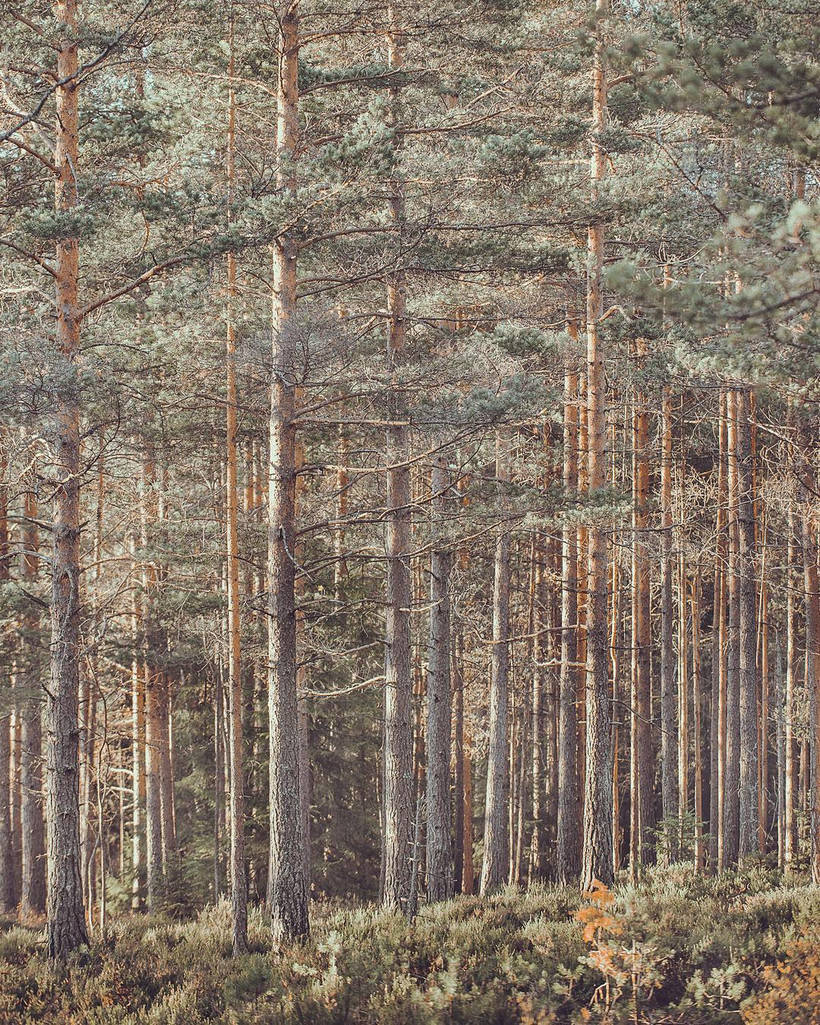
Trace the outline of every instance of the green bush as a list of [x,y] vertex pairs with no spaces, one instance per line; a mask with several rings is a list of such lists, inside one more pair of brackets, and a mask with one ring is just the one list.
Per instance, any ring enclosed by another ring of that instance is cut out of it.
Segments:
[[587,942],[575,915],[583,901],[576,889],[540,886],[525,894],[510,889],[488,899],[461,897],[446,903],[421,908],[415,923],[373,907],[314,906],[311,941],[273,950],[263,913],[253,907],[249,917],[249,954],[232,959],[230,907],[226,900],[183,922],[173,914],[112,917],[107,936],[60,967],[45,960],[43,932],[15,927],[0,935],[0,1022],[4,1025],[186,1025],[444,1025],[536,1025],[634,1020],[629,984],[611,986],[604,1001],[605,973],[641,958],[646,981],[640,996],[639,1021],[715,1025],[738,1021],[741,1009],[749,1022],[765,1021],[763,1008],[777,1008],[785,999],[788,957],[799,935],[810,935],[820,925],[820,889],[780,878],[767,863],[754,862],[716,879],[696,873],[690,864],[650,870],[641,884],[617,886],[606,911],[614,926],[597,947]]

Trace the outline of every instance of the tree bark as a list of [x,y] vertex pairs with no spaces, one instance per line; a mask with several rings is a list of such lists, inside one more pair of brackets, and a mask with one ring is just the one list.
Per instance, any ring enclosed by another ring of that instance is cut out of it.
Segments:
[[[14,855],[12,840],[12,807],[10,791],[11,731],[12,727],[11,706],[11,674],[8,667],[4,667],[2,682],[3,693],[8,695],[9,707],[0,706],[0,915],[11,911],[15,904],[13,863]],[[5,480],[7,464],[4,435],[0,433],[0,588],[10,579],[8,515],[8,489]]]
[[[42,801],[42,701],[39,668],[39,617],[35,611],[28,611],[25,617],[24,630],[28,640],[28,650],[23,654],[27,661],[25,676],[25,692],[21,718],[21,750],[20,769],[22,860],[20,918],[23,922],[36,921],[45,912],[46,898],[45,855],[45,837]],[[25,518],[22,574],[25,588],[33,590],[38,573],[38,532],[36,523],[38,512],[34,491],[28,489],[25,494],[24,511]]]
[[[588,601],[587,606],[586,755],[582,881],[587,890],[595,879],[608,885],[613,881],[611,716],[608,664],[607,603],[607,533],[599,523],[590,525],[587,582]],[[606,381],[604,369],[604,349],[598,324],[602,315],[602,272],[604,257],[604,228],[599,221],[588,227],[587,337],[588,488],[591,494],[601,490],[606,484]],[[600,138],[606,123],[605,45],[600,23],[597,32],[593,70],[591,196],[593,204],[598,200],[600,183],[606,172],[606,155]],[[596,14],[601,20],[609,13],[609,0],[596,0]]]
[[[784,870],[788,872],[792,869],[798,850],[798,840],[796,810],[796,771],[794,722],[795,718],[796,646],[796,599],[797,583],[795,570],[797,559],[797,553],[794,497],[789,495],[786,588],[786,625],[787,641],[784,695],[784,785],[783,789],[784,805],[783,813],[784,825],[783,858]],[[794,447],[789,445],[789,461],[792,472],[796,469],[795,464]]]
[[820,575],[818,571],[817,530],[813,504],[816,500],[817,489],[814,463],[817,437],[816,424],[813,422],[802,429],[801,448],[800,496],[801,504],[801,536],[803,560],[806,628],[806,688],[810,705],[810,748],[812,764],[807,768],[810,779],[811,803],[809,807],[812,879],[815,884],[820,883]]
[[[489,705],[489,734],[485,810],[484,851],[480,888],[482,896],[494,892],[507,882],[509,871],[509,823],[508,819],[509,767],[507,738],[508,728],[509,618],[510,586],[510,534],[503,523],[496,542],[494,566],[492,655]],[[496,437],[496,477],[501,483],[509,479],[508,458],[502,438],[499,432]],[[502,499],[498,504],[502,510],[506,506]]]
[[[275,941],[301,939],[309,932],[308,897],[304,852],[305,841],[301,811],[301,788],[299,760],[295,583],[296,405],[295,369],[300,340],[293,319],[296,308],[298,243],[291,233],[284,233],[274,245],[273,264],[274,280],[268,512],[269,650],[269,680],[268,684],[270,847],[267,899]],[[290,0],[281,14],[276,153],[279,163],[278,184],[293,198],[296,188],[293,166],[297,156],[299,134],[298,111],[298,58],[300,45],[298,0]]]
[[431,476],[431,526],[432,544],[430,576],[430,625],[427,682],[427,777],[426,781],[427,843],[427,896],[430,901],[447,900],[453,895],[453,856],[451,835],[450,786],[451,693],[450,662],[451,615],[450,610],[450,573],[452,556],[441,540],[441,525],[446,509],[449,482],[445,456],[440,452],[435,456]]
[[[561,658],[559,686],[557,848],[557,878],[566,885],[575,880],[580,872],[580,835],[578,827],[578,784],[577,761],[578,735],[577,714],[578,676],[578,530],[572,525],[564,525],[562,529]],[[570,371],[564,375],[563,473],[564,488],[568,495],[578,487],[578,419],[579,415],[577,374]],[[569,334],[574,338],[578,333],[572,324]]]
[[[49,956],[61,959],[88,942],[84,915],[80,863],[78,775],[79,626],[80,612],[79,586],[80,400],[76,363],[79,352],[78,241],[73,235],[59,239],[56,246],[56,329],[58,350],[64,365],[63,383],[55,398],[53,474],[56,480],[53,503],[51,680],[47,698],[47,777],[46,814],[48,825],[48,851],[47,944]],[[58,171],[55,188],[55,209],[69,215],[79,204],[77,175],[79,167],[78,128],[78,0],[56,0],[55,13],[60,31],[57,60],[55,165]]]
[[[228,586],[227,605],[229,726],[229,753],[231,769],[230,810],[230,853],[233,955],[237,956],[247,950],[247,885],[245,873],[243,735],[242,710],[243,706],[241,653],[238,530],[238,493],[236,337],[235,307],[236,295],[236,254],[230,251],[226,257],[227,291],[226,316],[226,546]],[[231,3],[229,18],[229,32],[227,165],[229,224],[231,220],[235,189],[236,99],[233,81],[235,72],[234,43],[234,11]]]
[[715,869],[721,867],[723,844],[723,803],[725,764],[725,706],[726,690],[724,650],[726,617],[725,598],[726,527],[726,434],[725,395],[721,392],[718,405],[718,465],[715,524],[716,537],[712,592],[710,760],[710,775],[709,854],[711,866]]
[[673,861],[677,858],[677,830],[672,826],[679,813],[679,794],[677,764],[677,721],[675,691],[675,655],[673,637],[674,612],[673,608],[672,465],[673,456],[672,399],[669,388],[664,388],[662,402],[661,433],[661,555],[660,578],[661,630],[660,636],[661,780],[662,812],[669,858]]
[[758,716],[756,650],[757,646],[757,622],[755,564],[756,539],[750,413],[750,396],[748,390],[742,389],[735,393],[738,509],[738,553],[737,560],[739,587],[739,698],[740,734],[739,779],[740,785],[739,854],[741,858],[758,850],[758,807],[759,803],[758,752]]
[[[411,540],[411,502],[408,430],[399,424],[404,400],[397,381],[407,342],[405,275],[401,265],[403,258],[399,248],[391,255],[394,263],[386,281],[389,322],[387,359],[389,379],[388,400],[388,417],[395,425],[387,429],[386,451],[389,468],[387,476],[385,677],[384,704],[384,874],[382,902],[386,907],[407,912],[410,898],[413,789],[412,695],[410,611],[412,594],[412,581],[409,551]],[[400,246],[405,219],[403,183],[395,169],[389,183],[389,212]],[[394,71],[403,65],[402,32],[397,24],[394,9],[389,7],[388,63]],[[399,91],[391,88],[391,117],[395,117]]]
[[[633,533],[632,576],[632,676],[631,699],[631,737],[630,872],[635,879],[641,865],[646,864],[651,841],[654,771],[651,737],[651,686],[650,669],[651,645],[649,560],[644,535],[648,525],[649,459],[649,417],[645,394],[642,388],[636,386],[633,411]],[[636,343],[637,369],[641,369],[646,353],[646,342],[640,338]]]
[[452,655],[452,686],[454,707],[453,736],[453,769],[454,781],[453,866],[454,870],[453,889],[455,893],[462,893],[463,878],[465,809],[464,736],[464,680],[461,653],[461,633],[460,628],[455,632]]
[[703,797],[703,747],[701,673],[700,640],[700,608],[701,578],[699,565],[693,576],[691,598],[692,691],[693,697],[694,764],[695,860],[696,869],[702,870],[705,864],[705,849],[703,839],[704,802]]
[[544,627],[546,596],[546,551],[540,532],[535,532],[532,539],[531,554],[531,568],[533,599],[528,628],[533,637],[531,649],[532,675],[531,698],[531,761],[532,817],[531,862],[530,876],[532,880],[542,880],[545,873],[545,861],[547,850],[544,800],[546,796],[544,763],[545,747],[545,724],[546,720],[545,701],[549,677],[547,668],[548,652],[548,634]]
[[727,576],[728,580],[726,720],[726,768],[724,780],[724,833],[723,864],[727,866],[736,864],[739,852],[740,768],[741,725],[740,706],[740,646],[738,553],[739,541],[738,516],[738,462],[736,394],[731,390],[726,393],[727,427],[728,552]]

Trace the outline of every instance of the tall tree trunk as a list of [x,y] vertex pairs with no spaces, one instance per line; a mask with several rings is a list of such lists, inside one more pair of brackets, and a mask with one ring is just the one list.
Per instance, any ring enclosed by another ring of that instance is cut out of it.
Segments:
[[[80,864],[78,773],[79,625],[80,614],[79,585],[79,485],[81,473],[80,442],[80,402],[76,363],[79,351],[78,239],[71,236],[60,239],[56,246],[56,330],[58,347],[64,366],[60,389],[54,399],[54,435],[53,474],[56,479],[53,506],[51,681],[47,697],[47,775],[46,814],[48,825],[47,943],[49,956],[62,959],[88,941],[84,915]],[[55,187],[55,207],[58,213],[70,216],[79,204],[77,175],[79,167],[78,124],[78,0],[56,0],[55,13],[60,32],[57,59],[55,164],[58,172]]]
[[531,566],[533,600],[528,632],[532,635],[531,658],[532,669],[531,708],[531,769],[532,805],[531,880],[541,880],[544,876],[546,849],[546,826],[543,802],[546,795],[544,764],[545,745],[544,728],[546,720],[545,692],[550,676],[546,665],[549,657],[548,634],[544,628],[544,618],[546,614],[546,550],[540,532],[535,532],[532,539]]
[[[608,664],[607,605],[607,533],[598,523],[590,525],[587,582],[586,758],[582,879],[585,888],[589,888],[595,878],[608,885],[613,878],[611,778],[612,774],[611,719]],[[598,329],[602,314],[602,273],[604,258],[604,228],[599,221],[588,228],[587,348],[588,488],[593,494],[606,484],[606,384],[603,343]],[[598,200],[600,183],[606,171],[606,156],[601,139],[606,122],[605,46],[602,26],[598,24],[593,68],[591,194],[593,204]],[[609,0],[596,0],[596,14],[601,20],[609,13]]]
[[[143,811],[146,801],[146,694],[144,664],[139,657],[142,634],[142,610],[139,587],[134,587],[132,593],[131,631],[134,650],[131,663],[131,764],[132,768],[131,803],[132,889],[131,908],[136,911],[141,907],[146,883],[145,855],[146,849],[145,826]],[[131,573],[137,579],[136,540],[133,534],[130,539]]]
[[801,505],[801,537],[803,557],[806,633],[806,686],[810,707],[810,748],[812,763],[806,772],[810,779],[811,802],[809,810],[812,878],[815,884],[820,883],[820,576],[818,569],[817,525],[813,507],[817,493],[816,476],[814,463],[817,437],[816,422],[803,428],[801,442],[800,495]]
[[722,867],[726,728],[726,681],[724,653],[726,625],[726,575],[725,571],[727,542],[726,521],[726,490],[727,486],[725,393],[720,393],[718,407],[718,466],[715,527],[716,533],[712,596],[710,762],[710,863],[715,870]]
[[[22,859],[22,879],[20,917],[23,922],[37,919],[45,912],[46,898],[45,857],[45,838],[42,803],[42,705],[39,658],[39,615],[31,610],[25,617],[25,631],[28,641],[26,653],[25,693],[21,719],[21,753],[20,768]],[[38,511],[34,492],[29,489],[25,495],[24,550],[22,572],[25,587],[33,591],[38,573],[38,531],[36,522]]]
[[464,830],[465,811],[464,802],[464,686],[463,665],[461,655],[461,632],[459,627],[455,632],[452,654],[452,686],[454,707],[453,724],[453,773],[454,779],[453,866],[454,870],[453,885],[453,893],[461,893],[463,884]]
[[[231,769],[230,808],[230,855],[233,953],[235,957],[247,950],[247,883],[245,874],[243,736],[242,711],[243,705],[241,659],[238,527],[238,493],[236,340],[235,306],[236,296],[236,254],[230,251],[227,255],[226,358],[226,545],[228,585],[227,608],[229,725],[229,753]],[[229,221],[231,221],[235,189],[236,102],[234,83],[235,66],[234,51],[234,10],[231,2],[229,18],[229,32],[227,166]]]
[[[272,349],[273,380],[271,384],[268,531],[269,627],[269,771],[270,849],[267,898],[275,941],[306,937],[309,928],[299,761],[295,586],[296,407],[295,362],[300,346],[293,318],[296,309],[298,242],[289,232],[275,242],[273,258],[273,316]],[[299,31],[298,0],[290,0],[281,14],[276,151],[279,165],[278,184],[294,199],[296,188],[293,166],[296,160],[299,136],[298,109],[298,83]]]
[[673,604],[672,461],[673,457],[672,398],[668,388],[664,388],[662,402],[661,433],[661,545],[660,590],[661,620],[660,648],[661,760],[662,815],[667,832],[666,843],[670,859],[674,861],[677,856],[677,831],[672,825],[679,815],[679,794],[677,764],[677,721],[675,691],[675,657],[673,637]]
[[[787,872],[792,869],[798,850],[796,807],[795,712],[796,648],[796,596],[797,584],[795,568],[797,563],[794,497],[790,494],[788,512],[788,533],[786,587],[786,627],[787,639],[784,705],[784,831],[783,857],[784,868]],[[792,473],[796,470],[795,464],[794,447],[789,445],[789,460]]]
[[[636,388],[633,413],[633,526],[632,589],[632,682],[631,705],[631,788],[630,869],[634,878],[640,866],[646,863],[651,840],[653,801],[654,768],[650,728],[651,724],[651,688],[650,665],[651,649],[649,560],[644,533],[648,526],[649,458],[649,417],[643,388]],[[639,370],[646,356],[646,342],[640,338],[635,345]]]
[[692,583],[691,605],[692,677],[694,747],[694,773],[695,861],[697,870],[702,870],[705,864],[705,851],[703,837],[704,802],[703,797],[703,752],[702,707],[700,640],[700,610],[701,580],[700,567],[697,565]]
[[739,769],[740,789],[739,856],[743,857],[758,850],[758,716],[756,651],[757,645],[755,563],[755,517],[749,391],[743,388],[735,393],[738,509],[738,549],[737,562],[739,585],[739,649],[740,748]]
[[158,910],[164,891],[165,876],[164,869],[162,827],[161,754],[163,727],[162,721],[163,707],[161,692],[161,673],[151,670],[146,682],[146,826],[147,868],[147,902],[149,910]]
[[213,859],[214,901],[218,901],[222,892],[222,839],[225,816],[224,757],[225,759],[222,724],[224,716],[223,711],[224,696],[221,660],[214,681],[214,717],[213,721],[214,743],[214,806],[213,829]]
[[[398,172],[395,168],[388,185],[390,218],[397,241],[392,257],[394,265],[387,278],[389,329],[387,358],[389,378],[388,417],[392,424],[387,430],[385,451],[389,468],[387,476],[385,679],[384,702],[384,876],[382,902],[388,907],[407,912],[411,886],[411,856],[413,794],[411,641],[410,618],[412,583],[409,551],[411,542],[411,501],[408,428],[402,425],[404,399],[396,381],[405,353],[407,337],[405,278],[401,248],[405,220],[404,189]],[[395,72],[403,65],[402,32],[396,21],[395,11],[389,7],[388,63]],[[398,90],[391,89],[391,118],[398,103]]]
[[[10,667],[3,667],[2,692],[8,695],[8,706],[0,705],[0,915],[11,911],[15,904],[13,863],[14,855],[12,840],[12,805],[10,792],[11,730],[12,726],[11,707],[11,678]],[[10,555],[8,521],[8,486],[4,483],[7,469],[7,460],[5,450],[5,434],[0,432],[0,588],[10,579]]]
[[80,813],[81,869],[86,906],[92,916],[95,898],[95,879],[93,864],[96,848],[93,782],[95,756],[97,696],[92,669],[87,665],[86,672],[81,675],[81,687],[79,708],[80,728],[79,752],[80,762]]
[[[683,549],[683,528],[681,534],[681,545],[678,560],[678,770],[679,807],[678,840],[682,855],[686,849],[687,816],[689,811],[690,749],[690,728],[689,673],[687,619],[688,570]],[[681,524],[683,527],[683,502],[684,472],[681,466]]]
[[427,838],[427,894],[430,901],[447,900],[453,895],[453,858],[451,834],[450,793],[451,684],[450,675],[450,650],[451,628],[450,603],[450,574],[452,555],[443,545],[440,536],[447,503],[448,475],[445,456],[440,452],[435,456],[431,476],[431,524],[432,544],[430,578],[430,626],[427,683],[427,777],[426,784]]
[[[573,525],[564,525],[562,529],[561,650],[559,689],[557,849],[557,878],[565,884],[576,880],[580,870],[580,833],[578,827],[578,784],[577,761],[578,735],[577,714],[578,676],[578,531]],[[564,378],[563,471],[564,490],[569,494],[578,487],[578,382],[576,373],[567,371]],[[570,335],[576,337],[575,325],[571,325]]]
[[727,568],[728,590],[726,718],[726,769],[724,779],[724,832],[723,865],[736,864],[739,850],[740,768],[741,721],[740,712],[740,666],[738,549],[739,545],[738,513],[737,414],[735,393],[729,390],[726,394],[727,432],[728,550],[728,563]]
[[[484,852],[480,888],[482,895],[492,893],[507,882],[509,871],[509,844],[508,801],[510,781],[507,745],[508,711],[510,567],[510,533],[502,522],[496,543],[494,566],[492,655],[489,706],[489,735],[485,811]],[[506,450],[507,444],[499,432],[496,437],[496,477],[499,482],[509,481],[509,455]],[[501,497],[499,509],[506,511],[506,501]]]

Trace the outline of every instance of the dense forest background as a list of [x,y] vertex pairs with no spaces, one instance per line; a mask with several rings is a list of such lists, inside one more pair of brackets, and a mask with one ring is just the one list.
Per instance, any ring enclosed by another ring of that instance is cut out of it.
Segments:
[[[727,914],[726,893],[787,886],[793,926],[820,881],[820,585],[818,581],[818,24],[815,4],[498,0],[405,4],[240,0],[33,0],[3,5],[0,120],[0,914],[46,932],[47,953],[57,961],[144,923],[223,915],[234,953],[303,939],[332,909],[374,903],[411,921],[444,922],[423,907],[464,893],[464,915],[571,916],[587,893],[576,929],[588,943],[624,933],[610,893],[687,893],[682,914]],[[37,933],[11,930],[9,962],[29,963]],[[719,1011],[748,996],[725,982]],[[550,1021],[519,1002],[511,1021]]]

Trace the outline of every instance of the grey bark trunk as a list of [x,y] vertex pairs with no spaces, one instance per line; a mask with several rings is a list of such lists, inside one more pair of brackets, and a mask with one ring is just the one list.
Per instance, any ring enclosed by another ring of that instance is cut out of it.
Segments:
[[[577,701],[578,691],[578,532],[574,525],[565,525],[562,530],[561,649],[559,689],[558,733],[557,878],[565,884],[575,881],[580,871],[580,839],[578,815],[579,792],[577,767],[578,751]],[[578,487],[578,389],[577,374],[570,372],[564,376],[563,481],[568,494]]]
[[750,393],[744,389],[736,392],[738,516],[739,641],[739,703],[740,733],[739,774],[740,786],[739,831],[739,856],[743,857],[758,850],[758,823],[759,801],[757,670],[756,666],[757,620],[755,573],[755,534],[753,484],[753,459],[751,443],[750,408]]
[[[268,683],[270,846],[267,898],[275,941],[301,939],[309,932],[307,881],[305,875],[305,840],[301,810],[295,585],[296,407],[295,364],[300,346],[293,317],[296,310],[298,243],[287,233],[275,243],[273,262],[274,287],[270,427],[268,532],[269,629],[268,633],[269,679]],[[299,21],[296,0],[291,0],[280,16],[280,65],[277,110],[277,154],[280,161],[279,185],[293,195],[296,185],[292,167],[298,144],[298,87]]]
[[[38,652],[39,616],[36,611],[28,611],[25,617],[25,631],[28,637],[28,645],[23,657],[27,660],[21,718],[20,775],[22,856],[20,915],[22,921],[36,920],[45,912],[46,894],[45,861],[45,832],[43,816],[42,771],[42,694],[40,682]],[[33,590],[38,573],[38,531],[36,523],[38,512],[34,493],[28,490],[25,497],[24,551],[22,573],[26,587]]]
[[430,901],[447,900],[453,895],[453,859],[450,804],[451,706],[450,654],[451,642],[450,581],[452,554],[441,542],[441,523],[446,507],[449,483],[445,457],[440,452],[435,458],[431,474],[431,523],[432,545],[430,573],[430,625],[427,680],[427,769],[426,786],[427,896]]
[[[613,880],[612,796],[612,741],[609,678],[609,646],[607,626],[607,533],[597,522],[590,527],[587,578],[587,606],[586,739],[586,762],[584,802],[582,882],[586,890],[596,878],[608,886]],[[602,315],[602,272],[604,256],[604,232],[600,222],[588,227],[587,348],[588,487],[592,494],[606,484],[606,385],[603,344],[599,332],[599,321]],[[605,43],[599,23],[593,66],[593,133],[591,171],[591,198],[595,202],[606,168],[606,155],[600,142],[606,121]],[[596,13],[602,20],[609,12],[609,0],[596,0]]]
[[724,829],[723,866],[736,864],[739,852],[740,764],[741,726],[740,721],[740,662],[738,549],[739,541],[738,518],[738,459],[736,405],[734,393],[729,391],[727,395],[727,452],[728,524],[727,609],[728,615],[727,634],[726,759],[724,783]]
[[672,527],[672,400],[668,389],[664,388],[661,427],[661,538],[660,596],[661,616],[660,648],[661,732],[661,772],[662,814],[666,831],[666,841],[669,857],[674,861],[677,856],[677,831],[673,824],[679,814],[679,800],[677,766],[677,732],[675,670],[675,654],[673,640],[673,550]]
[[[387,430],[386,451],[388,464],[386,546],[386,603],[383,778],[384,797],[383,866],[382,903],[388,907],[407,912],[411,886],[411,867],[413,788],[412,695],[410,614],[412,583],[409,551],[411,538],[411,499],[408,432],[405,426],[393,426]],[[390,383],[388,398],[388,418],[394,422],[400,421],[403,402],[396,380],[407,339],[405,276],[401,266],[402,254],[397,251],[393,256],[396,265],[387,277],[387,298],[390,317],[387,360]],[[400,243],[405,217],[403,184],[395,175],[388,184],[390,217]],[[391,68],[399,69],[403,61],[401,33],[391,7],[389,11],[388,57]],[[391,102],[394,109],[398,102],[398,92],[391,90]]]
[[[509,871],[509,821],[508,817],[509,763],[507,747],[508,719],[509,621],[510,583],[510,534],[502,523],[495,548],[493,606],[492,667],[489,706],[489,738],[485,809],[484,852],[480,888],[482,895],[492,893],[507,882]],[[496,478],[502,482],[508,479],[508,459],[500,433],[496,441]]]

